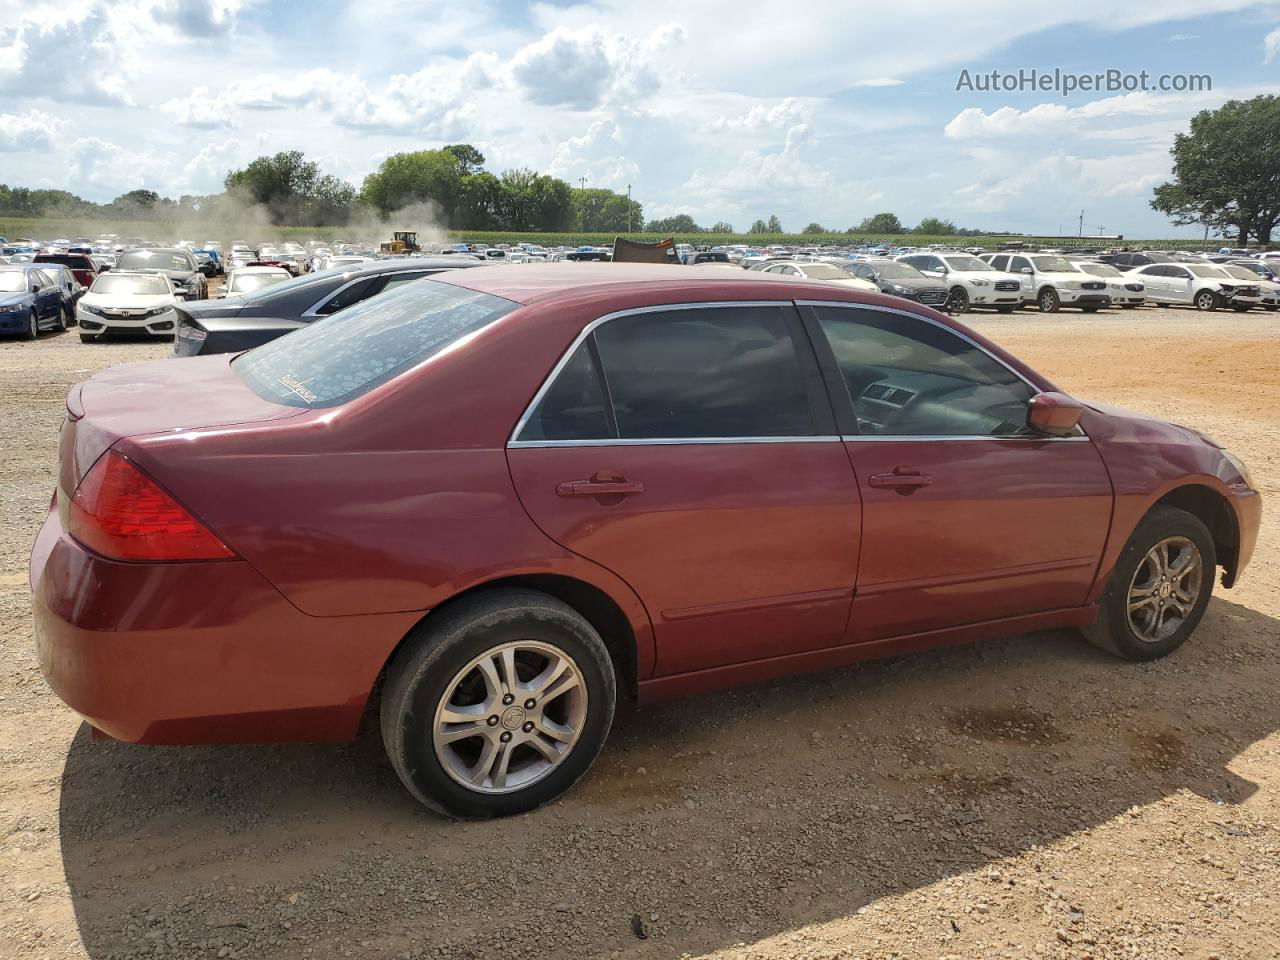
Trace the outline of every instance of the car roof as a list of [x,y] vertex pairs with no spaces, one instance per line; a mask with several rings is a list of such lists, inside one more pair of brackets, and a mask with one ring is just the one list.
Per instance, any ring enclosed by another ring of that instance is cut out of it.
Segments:
[[[635,263],[559,262],[524,268],[501,265],[481,265],[463,272],[449,271],[436,275],[432,279],[525,304],[569,297],[597,297],[603,301],[626,292],[634,293],[644,288],[669,290],[675,298],[701,299],[719,294],[734,300],[749,299],[753,296],[771,300],[814,299],[852,299],[842,286],[821,281],[800,281],[784,276],[751,271],[729,271],[722,267]],[[764,290],[765,285],[783,284],[779,290]],[[868,294],[868,302],[881,302]]]

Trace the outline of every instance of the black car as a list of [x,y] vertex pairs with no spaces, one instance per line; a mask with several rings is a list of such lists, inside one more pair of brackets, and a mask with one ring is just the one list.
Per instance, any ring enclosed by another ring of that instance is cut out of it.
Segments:
[[928,277],[910,265],[889,259],[868,259],[847,262],[844,267],[852,276],[875,283],[881,292],[911,300],[940,309],[944,307],[950,295],[946,282]]
[[420,258],[399,258],[364,263],[352,268],[313,272],[237,297],[209,300],[196,304],[184,304],[178,311],[178,324],[174,341],[175,356],[190,356],[237,352],[255,347],[405,282],[410,282],[438,272],[482,265],[480,260],[464,256]]
[[188,300],[202,300],[208,297],[207,281],[192,253],[184,248],[154,248],[127,250],[119,255],[114,269],[125,271],[145,271],[162,273],[170,279],[179,297]]

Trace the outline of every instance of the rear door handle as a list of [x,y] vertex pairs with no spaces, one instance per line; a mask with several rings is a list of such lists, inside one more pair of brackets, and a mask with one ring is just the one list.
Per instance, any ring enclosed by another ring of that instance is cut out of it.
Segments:
[[892,472],[872,475],[867,479],[871,487],[886,488],[911,489],[930,485],[933,477],[921,473],[913,468],[904,466],[898,466]]
[[558,484],[556,488],[557,495],[563,497],[590,497],[641,494],[644,490],[643,483],[628,481],[624,477],[598,473],[588,480],[565,481]]

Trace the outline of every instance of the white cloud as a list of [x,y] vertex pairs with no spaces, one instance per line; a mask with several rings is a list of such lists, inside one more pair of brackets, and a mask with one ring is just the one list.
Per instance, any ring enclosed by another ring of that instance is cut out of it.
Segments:
[[58,118],[45,113],[33,111],[23,114],[0,113],[0,152],[20,152],[46,150],[52,148],[56,135],[65,127],[65,122]]
[[1171,35],[1168,39],[1169,42],[1184,42],[1199,39],[1199,35],[1197,34],[1178,33]]
[[1264,63],[1270,63],[1280,52],[1280,28],[1277,28],[1266,35],[1264,39]]
[[238,127],[239,122],[226,103],[210,88],[202,85],[197,87],[186,97],[170,99],[159,106],[161,110],[176,117],[180,124],[190,127],[211,130]]
[[855,83],[855,86],[874,88],[900,86],[906,82],[899,79],[887,77],[876,77],[862,80]]
[[663,79],[656,67],[664,54],[684,39],[684,32],[678,25],[665,24],[649,33],[644,41],[638,43],[623,34],[607,34],[595,25],[576,29],[558,27],[517,51],[511,62],[510,75],[515,86],[533,103],[585,111],[613,99],[638,99],[654,93]]

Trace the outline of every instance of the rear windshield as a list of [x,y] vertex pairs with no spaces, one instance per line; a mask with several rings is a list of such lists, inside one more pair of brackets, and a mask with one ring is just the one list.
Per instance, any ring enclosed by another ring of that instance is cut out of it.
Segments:
[[159,251],[131,251],[121,254],[118,260],[118,266],[122,269],[155,269],[181,271],[189,271],[191,267],[191,262],[186,255]]
[[267,400],[286,405],[313,408],[336,406],[354,399],[513,311],[518,303],[437,281],[425,280],[401,286],[373,297],[251,351],[236,360],[232,365],[250,388]]
[[108,273],[96,278],[91,288],[91,292],[97,294],[158,295],[166,295],[171,292],[168,282],[165,277],[157,275],[132,275]]
[[227,292],[242,293],[257,290],[291,280],[288,273],[284,271],[275,273],[268,273],[236,274],[226,288]]
[[69,255],[43,254],[35,257],[35,262],[42,263],[60,264],[73,269],[88,270],[94,269],[92,263],[88,257],[83,255]]

